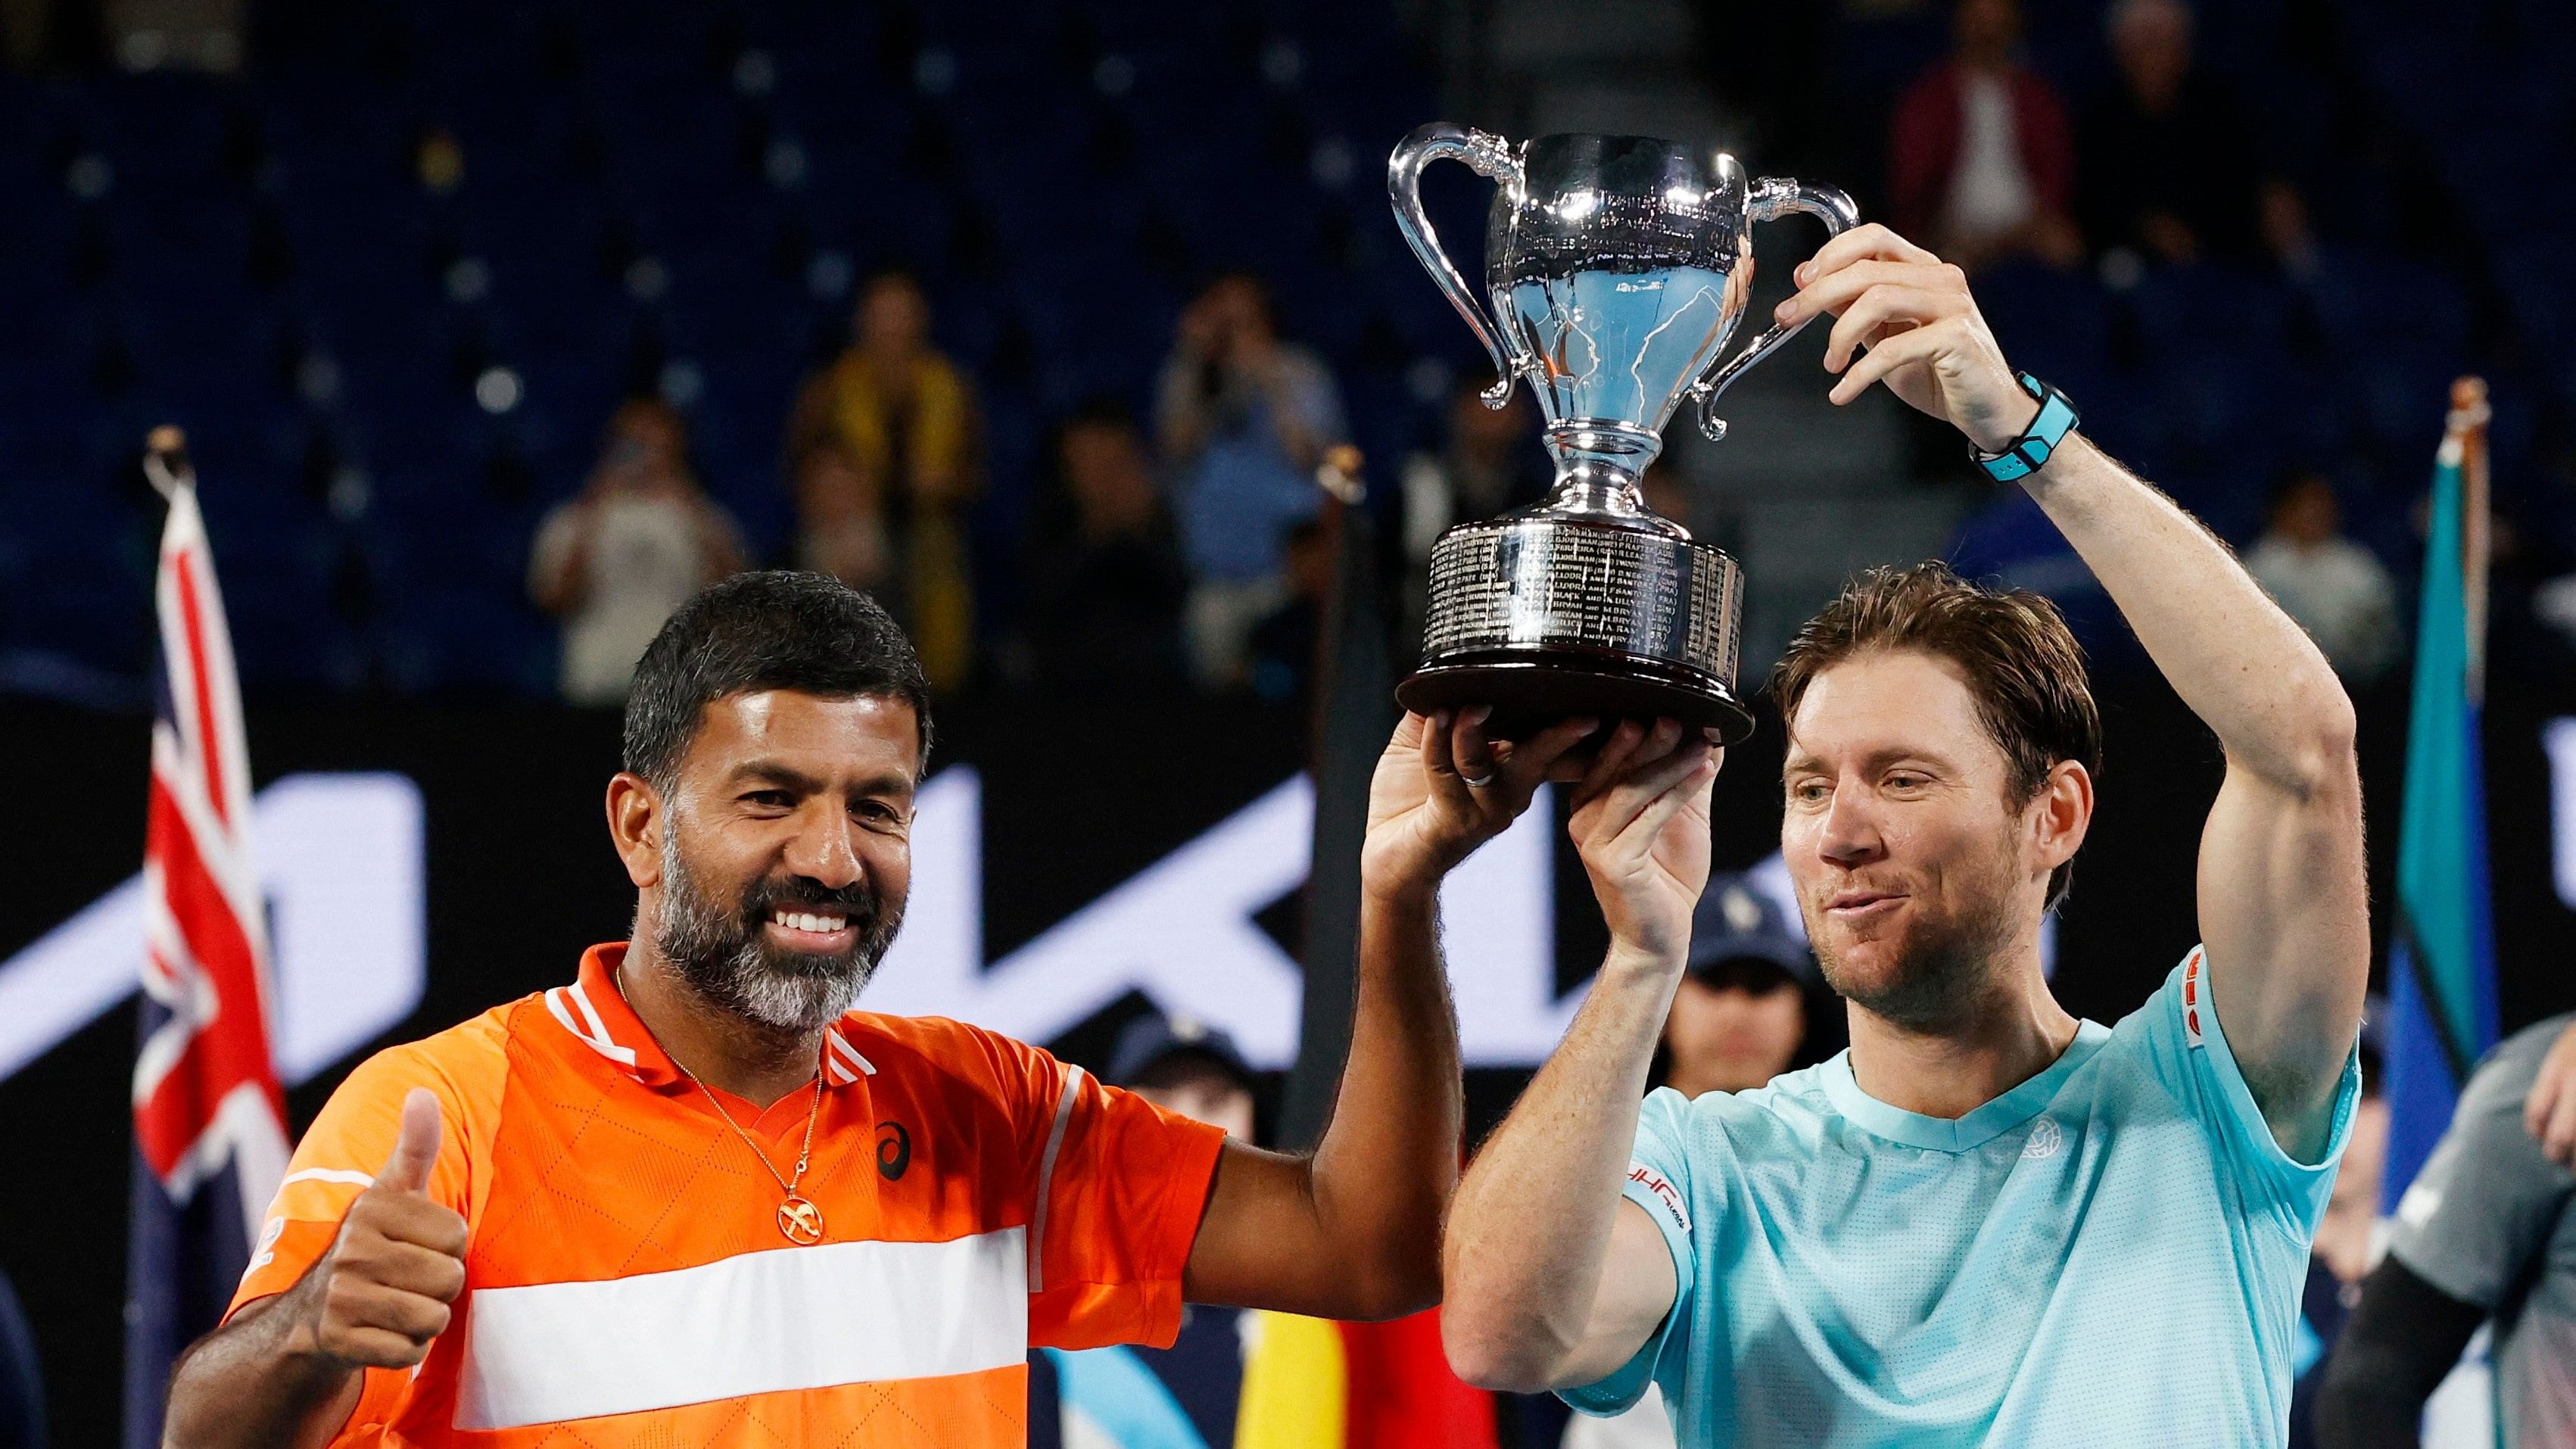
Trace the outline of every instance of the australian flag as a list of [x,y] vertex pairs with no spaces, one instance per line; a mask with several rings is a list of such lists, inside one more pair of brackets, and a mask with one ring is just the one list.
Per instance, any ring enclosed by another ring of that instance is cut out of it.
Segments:
[[157,450],[146,467],[170,502],[159,552],[156,593],[162,659],[156,686],[144,868],[145,926],[138,1053],[132,1087],[135,1145],[127,1286],[124,1439],[130,1449],[160,1444],[168,1378],[178,1352],[216,1323],[251,1258],[260,1224],[288,1158],[281,1089],[271,1047],[268,940],[249,828],[251,798],[242,714],[229,636],[191,472],[175,445]]

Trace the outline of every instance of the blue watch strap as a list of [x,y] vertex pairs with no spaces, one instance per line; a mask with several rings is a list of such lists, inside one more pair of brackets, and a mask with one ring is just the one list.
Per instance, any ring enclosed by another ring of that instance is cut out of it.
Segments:
[[2026,391],[2041,401],[2041,409],[2027,430],[2000,453],[1989,454],[1972,448],[1972,458],[1997,482],[2013,482],[2042,469],[2080,422],[2072,403],[2061,393],[2040,382],[2035,376],[2022,372],[2017,379]]

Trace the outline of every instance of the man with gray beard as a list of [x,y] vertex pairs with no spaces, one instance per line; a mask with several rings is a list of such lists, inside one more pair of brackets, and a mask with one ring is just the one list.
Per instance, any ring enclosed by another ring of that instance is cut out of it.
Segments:
[[[1462,1128],[1459,1051],[1437,947],[1436,889],[1445,872],[1510,823],[1590,722],[1509,744],[1486,741],[1475,718],[1405,719],[1375,772],[1363,858],[1358,1004],[1343,1086],[1325,1138],[1311,1154],[1267,1153],[1101,1082],[1033,1047],[957,1022],[851,1010],[898,929],[909,884],[910,834],[932,736],[927,689],[911,645],[875,603],[820,574],[760,573],[728,579],[679,609],[640,662],[626,714],[624,767],[606,789],[608,831],[638,897],[631,939],[587,951],[575,980],[369,1060],[338,1089],[300,1145],[227,1323],[185,1357],[172,1384],[168,1443],[198,1445],[998,1446],[1024,1444],[1028,1348],[1171,1343],[1186,1300],[1346,1319],[1409,1314],[1437,1297],[1437,1240]],[[1669,795],[1689,760],[1621,776],[1622,790]]]

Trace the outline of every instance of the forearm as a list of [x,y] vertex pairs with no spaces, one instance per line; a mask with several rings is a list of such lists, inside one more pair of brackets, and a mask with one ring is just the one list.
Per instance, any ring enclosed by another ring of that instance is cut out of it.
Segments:
[[1629,956],[1614,947],[1570,1030],[1503,1124],[1473,1159],[1452,1208],[1444,1250],[1444,1331],[1453,1357],[1478,1382],[1538,1385],[1562,1382],[1590,1336],[1651,1061],[1680,973],[1669,965]]
[[304,1285],[283,1295],[251,1306],[187,1352],[171,1379],[163,1443],[171,1449],[237,1449],[319,1449],[347,1420],[361,1389],[360,1373],[315,1351],[300,1303]]
[[2351,705],[2326,658],[2301,628],[2268,597],[2222,543],[2166,496],[2128,472],[2077,433],[2025,486],[2100,581],[2162,673],[2189,707],[2216,733],[2231,763],[2296,794],[2306,794],[2346,765],[2353,728]]
[[2430,1395],[2452,1369],[2486,1313],[2475,1306],[2455,1300],[2421,1279],[2391,1254],[2364,1283],[2362,1301],[2339,1335],[2318,1394],[2319,1442],[2359,1449],[2414,1449],[2421,1412]]
[[1438,943],[1436,885],[1365,895],[1361,911],[1358,994],[1350,1047],[1329,1125],[1311,1160],[1312,1194],[1321,1242],[1347,1263],[1360,1317],[1386,1317],[1427,1307],[1439,1297],[1439,1239],[1442,1214],[1456,1185],[1463,1112],[1459,1042]]

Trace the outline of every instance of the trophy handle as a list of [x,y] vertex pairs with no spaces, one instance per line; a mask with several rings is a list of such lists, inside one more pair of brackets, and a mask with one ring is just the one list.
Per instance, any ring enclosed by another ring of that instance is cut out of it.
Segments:
[[1489,352],[1498,380],[1481,394],[1488,408],[1499,409],[1507,404],[1516,381],[1528,365],[1519,347],[1496,326],[1475,300],[1468,283],[1444,251],[1417,193],[1421,171],[1431,162],[1444,159],[1459,161],[1480,175],[1516,191],[1523,183],[1522,167],[1509,142],[1492,134],[1443,122],[1420,126],[1396,147],[1389,160],[1388,187],[1399,230],[1441,290]]
[[[1765,221],[1793,213],[1805,213],[1823,220],[1829,237],[1857,225],[1857,209],[1846,193],[1785,178],[1765,178],[1755,183],[1746,203],[1749,222]],[[1741,353],[1688,390],[1698,401],[1703,433],[1713,441],[1723,439],[1728,424],[1714,412],[1717,399],[1746,369],[1768,356],[1800,331],[1811,318],[1793,324],[1775,325],[1748,344]]]

